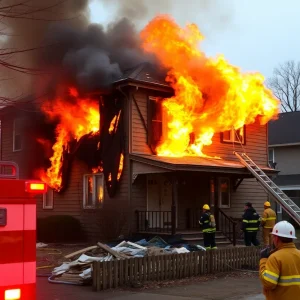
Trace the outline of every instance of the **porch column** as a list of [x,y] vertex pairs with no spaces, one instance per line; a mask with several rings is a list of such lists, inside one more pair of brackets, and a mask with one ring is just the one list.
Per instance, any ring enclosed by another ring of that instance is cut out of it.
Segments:
[[171,214],[171,227],[172,235],[175,235],[176,233],[176,206],[178,202],[178,185],[177,176],[174,174],[172,177],[172,197]]

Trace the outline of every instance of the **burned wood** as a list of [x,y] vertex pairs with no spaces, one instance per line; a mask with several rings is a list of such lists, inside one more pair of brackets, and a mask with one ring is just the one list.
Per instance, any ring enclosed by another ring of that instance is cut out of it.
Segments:
[[91,246],[86,248],[85,248],[72,253],[65,256],[65,258],[69,259],[81,254],[82,254],[88,251],[93,250],[99,247],[97,246]]

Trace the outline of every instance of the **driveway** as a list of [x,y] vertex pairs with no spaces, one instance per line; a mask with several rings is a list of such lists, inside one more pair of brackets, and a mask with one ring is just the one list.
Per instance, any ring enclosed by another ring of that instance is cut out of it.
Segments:
[[253,277],[247,278],[233,278],[227,277],[229,278],[221,278],[205,282],[194,283],[189,285],[177,286],[156,289],[118,290],[114,290],[102,292],[93,292],[91,287],[84,287],[68,285],[54,284],[49,284],[46,278],[37,278],[37,300],[96,300],[103,299],[126,300],[133,300],[137,299],[150,300],[187,300],[191,299],[206,300],[222,300],[226,299],[231,300],[263,300],[265,299],[261,293],[261,288],[259,280]]

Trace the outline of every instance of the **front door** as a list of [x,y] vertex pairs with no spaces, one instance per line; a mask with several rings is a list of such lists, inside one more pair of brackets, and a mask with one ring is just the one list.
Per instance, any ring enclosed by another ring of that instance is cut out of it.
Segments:
[[147,200],[148,222],[149,228],[167,228],[171,226],[171,215],[172,193],[172,185],[168,179],[164,175],[160,174],[151,174],[147,176]]

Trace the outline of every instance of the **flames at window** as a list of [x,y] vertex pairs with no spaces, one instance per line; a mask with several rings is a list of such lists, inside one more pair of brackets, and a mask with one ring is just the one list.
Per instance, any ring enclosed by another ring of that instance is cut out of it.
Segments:
[[[163,66],[170,70],[166,79],[174,89],[175,96],[165,100],[163,104],[167,112],[168,133],[156,150],[157,154],[163,156],[176,156],[195,155],[204,156],[203,147],[211,145],[214,134],[242,127],[246,124],[254,123],[258,116],[261,116],[260,120],[263,125],[278,114],[279,102],[264,85],[264,77],[258,73],[244,74],[236,67],[229,64],[223,56],[212,58],[208,57],[198,48],[200,43],[204,38],[195,24],[189,24],[183,29],[167,16],[158,16],[151,21],[141,33],[144,50],[155,54]],[[189,142],[192,134],[194,136],[193,143]]]
[[[52,156],[49,158],[51,165],[48,169],[41,172],[39,177],[53,189],[58,192],[62,191],[68,178],[63,175],[68,173],[64,171],[64,167],[70,168],[71,160],[72,155],[76,153],[81,144],[88,140],[98,135],[99,141],[95,147],[94,151],[104,152],[105,142],[101,146],[101,134],[105,136],[105,132],[100,133],[100,115],[106,113],[105,107],[103,107],[103,112],[99,112],[99,101],[86,97],[81,97],[75,88],[70,88],[67,96],[67,99],[61,96],[57,97],[53,100],[46,101],[41,108],[50,121],[57,122],[55,133],[55,141],[52,147]],[[110,175],[105,178],[109,189],[113,186],[112,170],[104,170],[101,156],[100,158],[91,169],[92,173],[109,173]],[[108,124],[109,128],[108,132],[113,140],[119,129],[119,122],[121,114],[120,108],[112,120]],[[116,154],[110,159],[118,161],[118,171],[116,177],[116,181],[120,180],[123,169],[123,149],[121,146],[120,154]],[[99,197],[103,200],[103,190],[98,192]]]

